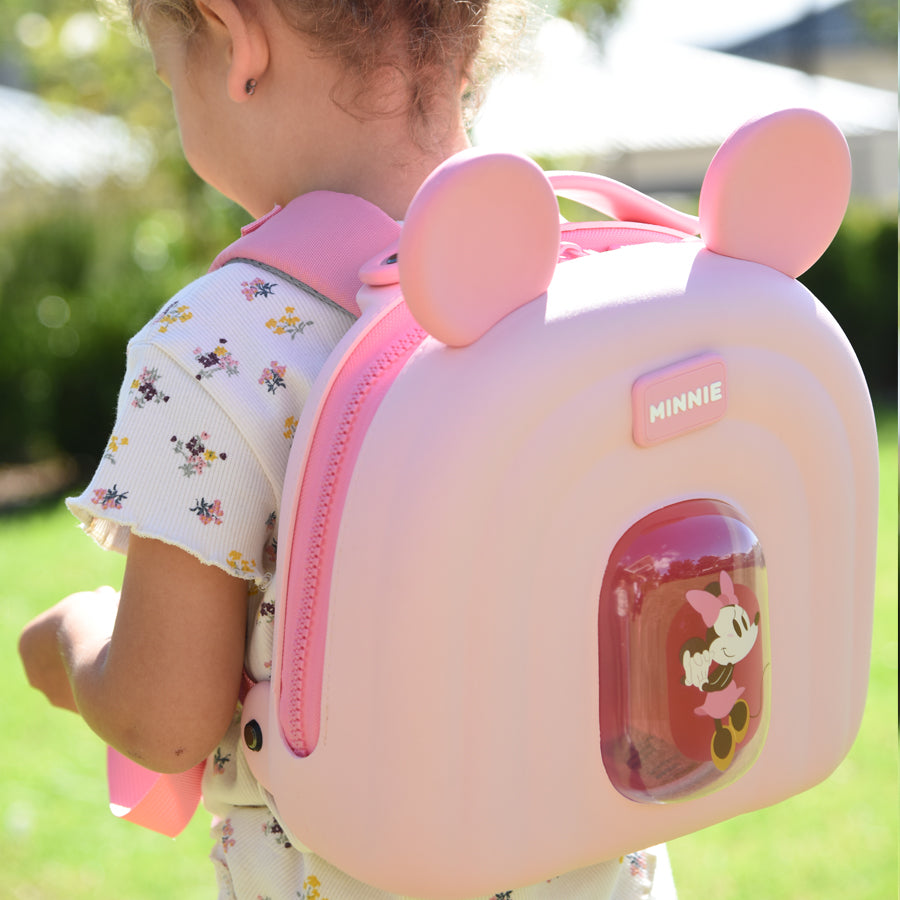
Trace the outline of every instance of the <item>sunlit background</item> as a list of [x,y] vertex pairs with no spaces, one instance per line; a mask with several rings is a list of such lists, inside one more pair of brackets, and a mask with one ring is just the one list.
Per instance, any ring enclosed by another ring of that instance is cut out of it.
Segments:
[[[110,24],[111,0],[2,0],[0,7],[0,506],[0,556],[6,576],[0,592],[0,677],[12,688],[5,693],[5,740],[0,743],[0,832],[6,852],[0,900],[199,898],[214,897],[202,816],[175,845],[112,820],[103,805],[102,747],[73,723],[43,707],[25,689],[12,644],[25,617],[91,578],[115,580],[117,561],[81,562],[84,539],[60,509],[59,493],[84,478],[104,451],[129,338],[179,287],[203,272],[248,216],[198,181],[183,162],[167,91],[154,76],[148,53],[123,22]],[[755,814],[672,844],[672,857],[683,900],[714,896],[723,900],[886,900],[897,895],[896,639],[897,119],[897,9],[887,0],[561,0],[532,30],[521,66],[497,80],[472,131],[476,144],[526,151],[547,167],[588,169],[612,176],[693,213],[705,168],[727,133],[748,118],[788,106],[811,106],[831,116],[846,134],[854,162],[853,198],[844,225],[828,253],[803,279],[838,318],[860,356],[888,449],[882,464],[887,533],[883,529],[870,706],[855,753],[825,785],[769,813]]]
[[[167,92],[156,78],[147,53],[112,0],[97,6],[83,0],[4,0],[0,14],[0,301],[7,327],[0,334],[0,463],[37,464],[67,478],[89,467],[106,439],[126,339],[179,287],[200,273],[247,216],[197,180],[183,162]],[[896,18],[888,0],[760,0],[749,5],[698,0],[564,0],[565,18],[550,16],[532,29],[521,66],[496,80],[472,132],[476,144],[524,151],[548,167],[582,168],[607,174],[692,211],[707,163],[729,131],[753,116],[787,106],[811,106],[831,116],[848,137],[855,165],[853,207],[833,251],[806,277],[810,286],[836,314],[856,346],[875,395],[891,395],[896,373],[886,332],[895,321],[897,165],[896,102]]]

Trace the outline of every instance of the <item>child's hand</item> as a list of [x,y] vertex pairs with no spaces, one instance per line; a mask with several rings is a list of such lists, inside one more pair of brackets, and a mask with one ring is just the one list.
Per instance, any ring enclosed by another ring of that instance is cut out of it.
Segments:
[[683,651],[682,663],[684,671],[684,683],[688,686],[694,686],[701,690],[709,681],[709,671],[712,661],[710,651],[706,649],[692,653],[688,648]]
[[19,641],[19,653],[30,685],[41,691],[54,706],[78,712],[63,659],[60,643],[60,633],[65,621],[73,616],[89,618],[100,629],[105,630],[107,636],[111,634],[120,595],[112,587],[101,587],[94,591],[81,592],[70,595],[34,619],[24,628]]

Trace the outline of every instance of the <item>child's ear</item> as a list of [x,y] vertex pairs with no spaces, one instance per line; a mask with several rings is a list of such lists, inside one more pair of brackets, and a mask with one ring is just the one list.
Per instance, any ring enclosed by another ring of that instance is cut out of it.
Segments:
[[252,13],[252,7],[243,8],[234,0],[196,0],[197,7],[204,19],[206,26],[226,41],[229,48],[229,60],[227,88],[230,99],[240,103],[251,98],[246,86],[251,80],[258,81],[267,69],[269,61],[269,44],[264,28]]

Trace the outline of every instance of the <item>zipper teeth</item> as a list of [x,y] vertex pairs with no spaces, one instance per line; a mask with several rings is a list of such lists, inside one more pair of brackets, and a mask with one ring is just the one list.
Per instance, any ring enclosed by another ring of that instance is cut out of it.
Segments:
[[425,330],[417,326],[397,339],[370,364],[360,379],[344,411],[332,443],[325,475],[321,484],[316,512],[313,521],[307,561],[304,574],[302,603],[292,642],[293,671],[291,728],[297,739],[296,753],[304,755],[311,751],[305,735],[302,686],[306,660],[306,655],[315,596],[321,575],[322,547],[333,505],[334,490],[360,410],[372,389],[386,370],[390,369],[397,360],[420,344],[426,336]]

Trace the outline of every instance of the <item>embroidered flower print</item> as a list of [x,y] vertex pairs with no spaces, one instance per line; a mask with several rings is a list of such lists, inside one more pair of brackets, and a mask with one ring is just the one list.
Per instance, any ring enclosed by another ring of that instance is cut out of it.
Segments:
[[196,360],[202,367],[195,377],[199,380],[211,377],[219,371],[224,371],[230,376],[238,374],[238,362],[224,346],[227,342],[225,338],[220,338],[219,343],[213,350],[205,353],[199,347],[194,350]]
[[321,884],[320,880],[314,875],[310,875],[304,882],[302,892],[297,891],[297,897],[303,900],[328,900],[320,892]]
[[205,498],[201,498],[195,501],[195,506],[190,508],[190,511],[196,513],[202,524],[207,525],[211,523],[218,525],[222,524],[224,512],[219,499],[209,502]]
[[270,623],[274,622],[276,608],[274,601],[264,600],[259,606],[257,614],[257,621]]
[[249,282],[242,282],[242,292],[246,300],[249,302],[258,297],[267,297],[272,295],[277,284],[264,282],[263,279],[259,277]]
[[191,319],[194,316],[190,310],[189,306],[172,301],[154,320],[154,324],[159,324],[159,332],[163,333],[167,331],[169,326],[174,324],[183,323]]
[[157,404],[169,402],[170,397],[159,390],[157,383],[160,377],[157,369],[144,367],[139,377],[133,381],[129,392],[132,397],[131,406],[142,409],[147,403],[153,402]]
[[120,438],[115,435],[112,435],[108,443],[107,448],[102,457],[114,464],[116,463],[115,455],[119,450],[121,448],[127,446],[129,441],[128,437],[122,437]]
[[263,553],[264,559],[269,568],[274,568],[277,561],[277,537],[273,537],[264,544]]
[[226,765],[231,761],[231,754],[222,754],[221,748],[217,748],[214,755],[213,766],[214,764],[214,774],[219,775],[224,773]]
[[286,383],[284,379],[286,371],[286,366],[278,364],[276,360],[272,360],[269,367],[264,369],[258,381],[260,385],[265,384],[269,393],[275,393],[278,387],[286,388]]
[[264,559],[269,568],[274,568],[277,558],[277,516],[274,511],[267,516],[266,524],[266,540],[264,545],[263,554]]
[[217,460],[227,460],[227,453],[215,451],[208,448],[207,443],[210,437],[206,431],[194,435],[186,443],[173,434],[170,440],[174,445],[173,450],[187,460],[179,467],[185,477],[190,477],[195,474],[201,474]]
[[277,321],[273,318],[266,322],[266,327],[273,331],[274,334],[279,335],[290,334],[292,341],[298,334],[302,334],[306,327],[315,324],[311,321],[302,321],[300,316],[295,315],[296,311],[294,307],[285,307],[285,313]]
[[286,439],[290,440],[294,437],[298,423],[298,418],[291,416],[285,420],[283,434]]
[[255,560],[251,560],[245,559],[240,551],[233,550],[228,553],[227,560],[229,567],[237,574],[241,574],[256,573],[257,569]]
[[626,855],[625,860],[629,866],[630,875],[634,878],[640,878],[647,879],[649,871],[647,856],[644,852],[634,852]]
[[279,823],[274,818],[263,824],[263,834],[274,837],[275,841],[286,849],[292,846]]
[[109,488],[94,489],[93,493],[94,495],[91,502],[100,506],[103,510],[118,509],[122,509],[122,503],[128,496],[128,492],[119,492],[116,484]]
[[233,837],[234,829],[230,819],[230,818],[224,821],[222,833],[222,843],[224,852],[227,854],[230,847],[235,846],[235,841]]

